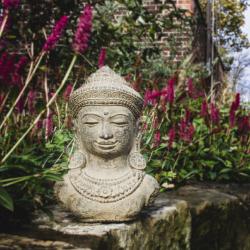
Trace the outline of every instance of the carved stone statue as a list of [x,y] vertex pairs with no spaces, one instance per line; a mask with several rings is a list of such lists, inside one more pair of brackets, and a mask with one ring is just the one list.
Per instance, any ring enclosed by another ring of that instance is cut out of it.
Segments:
[[70,106],[74,120],[76,136],[76,150],[70,161],[68,173],[64,177],[64,181],[56,185],[55,189],[57,197],[66,207],[66,208],[85,221],[126,221],[134,219],[143,207],[149,205],[158,192],[159,187],[157,181],[143,171],[146,166],[146,161],[140,153],[139,117],[142,109],[143,101],[139,93],[129,86],[127,82],[108,67],[104,66],[89,77],[84,85],[72,93],[70,100]]

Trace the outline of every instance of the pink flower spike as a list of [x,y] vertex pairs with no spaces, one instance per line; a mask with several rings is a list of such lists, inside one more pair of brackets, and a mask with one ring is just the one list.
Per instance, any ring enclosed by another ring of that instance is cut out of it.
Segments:
[[191,142],[193,138],[195,132],[195,128],[194,128],[193,124],[190,123],[186,123],[185,119],[181,119],[180,123],[179,124],[179,135],[182,140],[186,142]]
[[53,133],[53,127],[54,129],[53,120],[53,115],[52,113],[44,120],[45,134],[46,138],[48,139]]
[[98,67],[100,68],[104,66],[106,57],[106,49],[105,48],[101,48],[101,49],[98,60]]
[[92,27],[92,9],[91,5],[87,4],[84,9],[79,19],[79,20],[73,43],[73,50],[77,53],[84,53],[88,47],[88,44]]
[[171,105],[174,101],[174,85],[176,80],[175,78],[171,78],[168,82],[168,85],[166,91],[167,92],[166,97],[166,99]]
[[239,118],[238,123],[238,129],[241,134],[246,135],[250,132],[250,117],[246,116],[243,116]]
[[217,124],[219,122],[220,116],[219,111],[214,103],[211,103],[210,106],[210,110],[211,112],[210,116],[212,123]]
[[194,98],[195,96],[195,89],[193,84],[193,80],[190,78],[188,81],[187,86],[188,84],[188,93],[191,98]]
[[185,116],[185,122],[188,123],[190,122],[191,114],[190,110],[186,109]]
[[154,136],[154,146],[159,146],[160,142],[161,135],[159,130],[157,130]]
[[171,128],[168,133],[169,140],[168,147],[170,150],[172,147],[173,143],[175,139],[176,133],[174,128]]
[[20,0],[2,0],[2,4],[4,8],[4,9],[8,9],[17,8],[19,6],[20,2]]
[[21,114],[23,112],[24,108],[24,103],[25,105],[24,99],[22,96],[17,103],[16,106],[18,113]]
[[64,100],[67,102],[69,99],[70,95],[72,92],[73,88],[72,84],[68,84],[68,85],[65,90],[63,94]]
[[208,105],[206,100],[205,100],[202,102],[200,115],[205,118],[207,116],[208,112]]
[[55,25],[53,29],[51,34],[48,37],[43,47],[43,50],[47,52],[55,48],[56,44],[60,38],[66,26],[68,21],[68,17],[66,16],[62,16],[58,22]]

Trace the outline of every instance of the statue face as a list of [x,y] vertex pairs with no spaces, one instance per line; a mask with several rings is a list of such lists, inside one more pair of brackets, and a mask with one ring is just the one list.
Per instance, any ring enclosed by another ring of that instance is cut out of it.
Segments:
[[80,139],[85,150],[91,154],[96,155],[103,158],[110,159],[123,155],[127,155],[130,151],[132,147],[134,139],[136,135],[136,128],[134,116],[128,108],[120,106],[87,106],[82,108],[78,115],[77,120],[77,124],[78,130],[80,134]]

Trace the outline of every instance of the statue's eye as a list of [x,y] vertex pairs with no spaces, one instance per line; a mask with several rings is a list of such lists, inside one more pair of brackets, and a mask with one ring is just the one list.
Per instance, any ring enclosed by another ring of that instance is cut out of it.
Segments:
[[115,121],[111,121],[111,123],[119,126],[124,126],[128,125],[128,122],[123,120],[113,120]]
[[84,124],[90,127],[94,126],[98,124],[98,121],[85,121]]

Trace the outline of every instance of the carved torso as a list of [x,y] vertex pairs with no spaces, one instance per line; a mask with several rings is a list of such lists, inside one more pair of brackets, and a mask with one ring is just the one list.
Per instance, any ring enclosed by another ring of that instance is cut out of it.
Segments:
[[69,171],[64,177],[64,181],[56,184],[55,190],[58,198],[64,205],[69,210],[74,214],[85,221],[127,221],[135,218],[143,207],[147,206],[153,199],[157,193],[159,188],[157,181],[152,177],[145,174],[146,161],[140,151],[140,144],[139,119],[143,105],[143,100],[138,92],[135,91],[123,78],[107,67],[103,67],[88,78],[83,86],[74,91],[71,96],[69,104],[73,119],[76,135],[76,150],[70,161],[69,167]]
[[93,222],[94,221],[127,221],[135,218],[143,207],[148,205],[152,201],[158,190],[158,184],[155,179],[139,170],[129,169],[124,175],[119,178],[102,180],[91,177],[86,174],[84,170],[79,175],[79,172],[70,171],[64,178],[64,182],[57,184],[56,191],[58,197],[66,206],[66,208],[74,212],[74,214],[85,221]]

